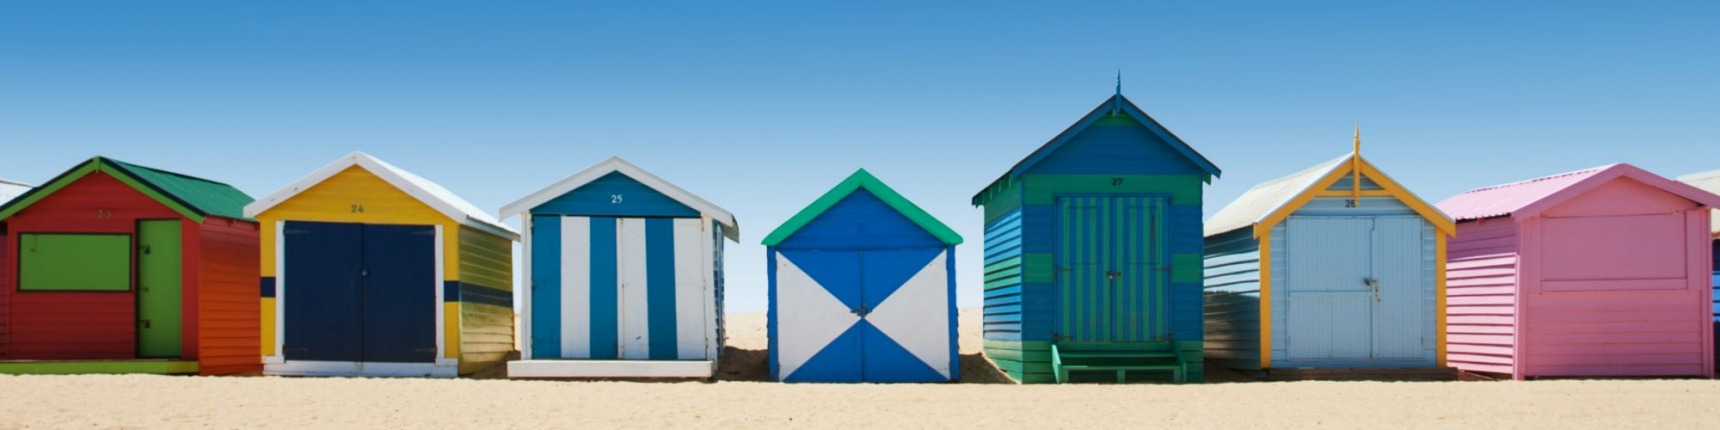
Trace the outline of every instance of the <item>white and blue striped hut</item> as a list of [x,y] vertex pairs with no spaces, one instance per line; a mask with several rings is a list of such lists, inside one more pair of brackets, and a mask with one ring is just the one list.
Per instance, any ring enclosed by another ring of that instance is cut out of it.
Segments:
[[620,377],[633,378],[704,378],[712,376],[723,348],[722,278],[723,240],[738,240],[738,228],[733,214],[621,159],[611,158],[502,208],[503,216],[522,215],[525,274],[521,320],[522,360],[509,363],[510,378]]
[[959,235],[864,170],[859,170],[765,237],[769,270],[769,299],[770,372],[774,380],[788,382],[931,382],[959,380],[954,299],[954,247],[962,241]]

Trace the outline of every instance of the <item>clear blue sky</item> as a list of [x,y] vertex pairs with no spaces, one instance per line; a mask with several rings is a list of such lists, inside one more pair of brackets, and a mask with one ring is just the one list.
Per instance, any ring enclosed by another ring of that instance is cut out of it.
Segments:
[[967,200],[973,193],[1111,94],[1117,69],[1123,70],[1125,94],[1225,170],[1206,195],[1209,214],[1259,181],[1287,174],[1348,151],[1352,125],[1362,124],[1365,154],[1419,194],[1435,202],[1465,189],[1608,163],[1629,162],[1668,176],[1720,168],[1720,11],[1715,2],[1346,2],[971,2],[943,5],[881,2],[604,2],[598,6],[545,2],[139,2],[8,1],[0,4],[0,176],[38,183],[95,154],[225,181],[261,197],[346,153],[359,149],[426,176],[490,211],[613,154],[622,156],[736,213],[742,226],[742,243],[729,247],[730,310],[762,310],[765,302],[762,236],[853,170],[864,166],[967,237],[958,254],[961,305],[978,306],[982,219]]

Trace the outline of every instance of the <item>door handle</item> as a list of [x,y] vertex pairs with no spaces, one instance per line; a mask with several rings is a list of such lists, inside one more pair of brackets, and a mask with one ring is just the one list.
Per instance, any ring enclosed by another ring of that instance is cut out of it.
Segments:
[[1379,302],[1380,300],[1379,280],[1371,277],[1363,280],[1364,284],[1370,287],[1375,302]]
[[139,323],[143,326],[141,327],[146,329],[151,328],[151,321],[147,319],[141,319],[143,320],[139,320]]

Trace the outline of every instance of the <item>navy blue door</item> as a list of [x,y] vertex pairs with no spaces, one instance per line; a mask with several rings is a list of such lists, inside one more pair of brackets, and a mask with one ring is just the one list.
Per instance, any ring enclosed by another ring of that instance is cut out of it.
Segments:
[[285,272],[282,277],[284,289],[283,297],[286,313],[283,352],[287,360],[338,361],[362,361],[361,321],[362,253],[363,227],[358,224],[303,222],[287,222],[283,230]]
[[436,285],[434,261],[435,233],[433,226],[365,225],[364,230],[364,285],[361,310],[363,317],[363,362],[435,362],[437,328],[435,322],[435,291]]
[[436,351],[435,296],[434,227],[305,222],[287,222],[284,230],[286,271],[283,282],[286,311],[284,352],[288,360],[390,362],[434,362]]

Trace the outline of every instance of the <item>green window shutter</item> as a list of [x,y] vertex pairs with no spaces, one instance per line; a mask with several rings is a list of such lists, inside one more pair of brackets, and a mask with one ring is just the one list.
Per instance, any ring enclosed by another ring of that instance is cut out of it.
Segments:
[[131,236],[122,234],[22,234],[20,238],[20,291],[129,291],[131,282]]

